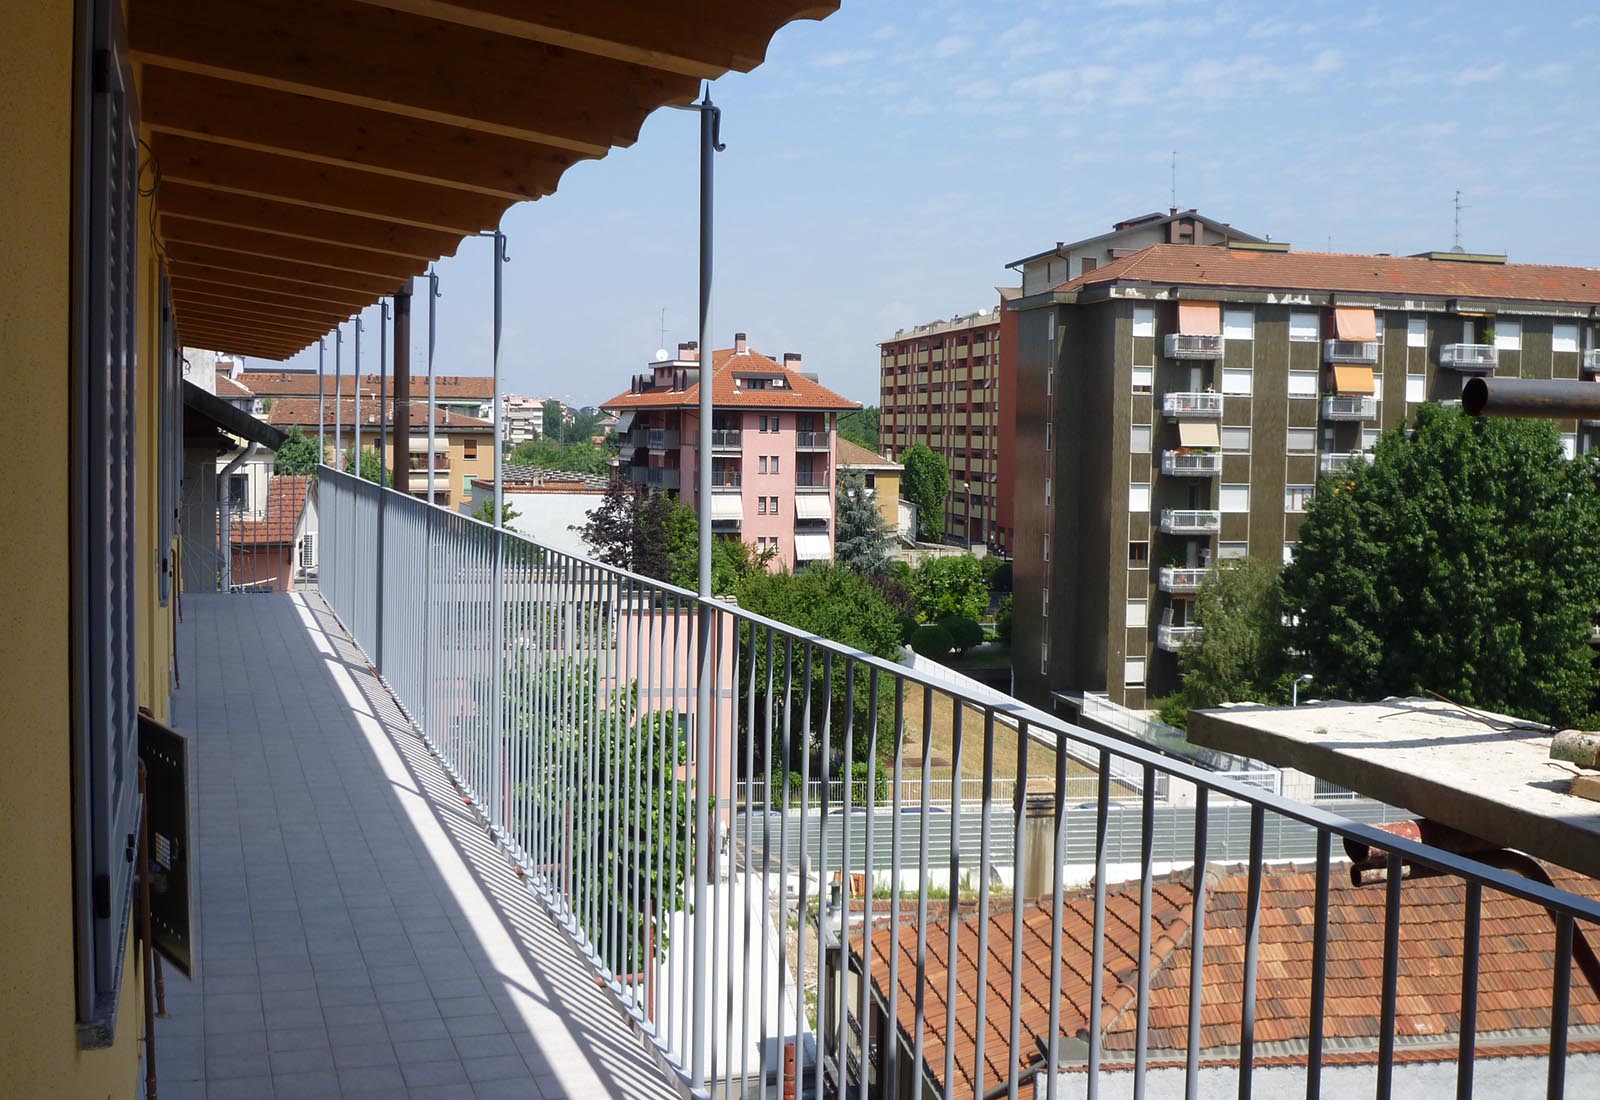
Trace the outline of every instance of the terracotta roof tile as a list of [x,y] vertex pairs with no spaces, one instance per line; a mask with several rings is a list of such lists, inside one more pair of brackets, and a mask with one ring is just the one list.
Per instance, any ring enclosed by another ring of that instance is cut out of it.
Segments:
[[216,373],[214,380],[214,392],[216,396],[226,399],[236,399],[255,396],[253,392],[248,388],[224,373]]
[[1476,263],[1409,257],[1303,252],[1276,252],[1178,245],[1155,245],[1114,261],[1054,288],[1064,292],[1117,281],[1178,285],[1283,290],[1331,291],[1412,296],[1553,302],[1589,305],[1600,304],[1600,269],[1523,264]]
[[293,542],[300,517],[313,480],[310,475],[274,475],[269,479],[265,518],[258,520],[238,520],[230,523],[230,539],[233,545],[242,546],[279,545]]
[[[318,373],[310,371],[243,371],[239,380],[258,396],[269,397],[317,396],[318,391]],[[480,399],[486,402],[493,400],[493,378],[488,376],[444,376],[435,374],[435,389],[437,397],[452,400]],[[425,395],[427,391],[427,375],[412,375],[411,382],[413,395]],[[375,374],[362,375],[362,392],[377,392],[381,378]],[[332,394],[335,379],[330,371],[324,374],[324,393]],[[342,381],[347,392],[352,389],[352,381],[348,373]],[[394,381],[391,377],[387,384],[392,393]]]
[[[737,355],[733,348],[713,351],[713,402],[718,407],[852,410],[861,406],[765,355],[752,351]],[[605,410],[642,410],[656,408],[696,408],[699,400],[699,387],[696,383],[681,390],[659,390],[640,393],[625,392],[600,405]],[[780,390],[735,388],[735,374],[761,374],[785,378],[785,385]]]
[[[314,398],[286,398],[275,401],[267,417],[268,423],[277,427],[299,426],[303,429],[316,429],[318,401]],[[494,423],[442,408],[435,408],[435,429],[454,431],[492,431]],[[339,403],[338,419],[348,431],[354,427],[355,403],[353,396]],[[427,429],[426,403],[413,401],[410,408],[410,423],[413,429]],[[376,400],[363,399],[361,405],[363,429],[377,425]],[[335,402],[331,397],[324,401],[324,424],[331,428],[336,423]],[[386,422],[393,424],[393,398],[385,403]]]

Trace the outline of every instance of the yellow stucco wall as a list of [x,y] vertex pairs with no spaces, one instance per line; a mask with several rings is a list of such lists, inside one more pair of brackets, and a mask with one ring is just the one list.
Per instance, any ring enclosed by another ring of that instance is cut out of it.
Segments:
[[28,491],[0,494],[0,663],[0,710],[5,717],[6,764],[0,775],[0,834],[13,839],[0,849],[0,1094],[20,1097],[131,1098],[137,1093],[140,984],[131,967],[123,991],[116,1046],[108,1050],[80,1052],[76,1043],[72,925],[68,594],[68,335],[69,331],[73,6],[56,3],[10,5],[0,58],[0,189],[12,214],[0,220],[0,252],[17,275],[0,298],[0,362],[10,407],[25,410],[34,426],[23,450],[18,437],[0,435],[0,458],[25,477]]

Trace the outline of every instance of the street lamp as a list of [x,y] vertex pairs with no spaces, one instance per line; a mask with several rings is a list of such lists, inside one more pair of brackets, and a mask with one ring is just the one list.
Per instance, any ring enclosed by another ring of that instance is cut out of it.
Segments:
[[1301,684],[1310,684],[1313,679],[1312,675],[1308,673],[1300,676],[1295,679],[1292,684],[1291,695],[1291,706],[1294,707],[1298,706],[1298,696]]

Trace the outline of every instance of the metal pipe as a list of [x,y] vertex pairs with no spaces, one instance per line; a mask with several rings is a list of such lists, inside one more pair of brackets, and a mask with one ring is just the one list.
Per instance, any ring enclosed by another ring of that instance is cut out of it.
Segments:
[[502,527],[503,496],[502,450],[503,446],[503,420],[501,404],[501,345],[503,326],[503,265],[508,259],[506,234],[497,228],[492,236],[495,250],[493,272],[493,381],[492,391],[493,445],[494,507],[493,524],[497,529]]
[[411,312],[412,296],[411,283],[409,279],[393,294],[393,365],[394,375],[392,411],[392,466],[397,472],[406,474],[405,485],[395,485],[402,492],[409,493],[410,488],[411,336]]
[[217,474],[217,491],[220,520],[219,525],[220,590],[227,593],[232,587],[231,517],[228,501],[228,478],[242,465],[259,450],[259,443],[252,441]]
[[340,468],[342,459],[342,326],[335,326],[335,337],[335,445],[332,465],[336,468]]
[[380,300],[380,358],[378,400],[378,482],[381,486],[391,479],[385,477],[392,465],[388,451],[389,428],[388,423],[393,410],[388,400],[387,369],[387,353],[390,318],[390,310],[388,301]]
[[325,337],[321,337],[318,343],[318,463],[324,462],[325,454],[325,419],[324,396],[325,348]]
[[361,393],[361,334],[363,330],[362,317],[358,313],[355,320],[354,359],[353,371],[354,375],[354,431],[353,454],[354,459],[351,471],[357,478],[361,477]]
[[1571,379],[1536,379],[1489,377],[1475,377],[1467,380],[1462,389],[1462,406],[1467,415],[1538,419],[1600,419],[1600,384]]
[[434,504],[436,468],[436,430],[435,426],[436,410],[435,350],[436,336],[436,301],[440,296],[438,275],[431,266],[427,276],[429,283],[428,308],[428,332],[427,355],[428,387],[427,421],[428,433],[428,501]]

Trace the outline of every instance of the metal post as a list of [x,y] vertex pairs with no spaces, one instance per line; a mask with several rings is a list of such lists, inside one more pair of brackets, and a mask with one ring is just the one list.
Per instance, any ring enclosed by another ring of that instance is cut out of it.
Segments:
[[[410,492],[410,468],[411,356],[411,313],[412,295],[410,278],[392,295],[393,307],[393,371],[392,456],[391,464],[396,472],[396,488],[406,493]],[[398,484],[400,473],[404,473],[406,484],[402,486]]]
[[324,394],[325,354],[325,337],[319,338],[318,347],[318,463],[323,462],[325,455],[325,417]]
[[354,460],[351,471],[356,478],[361,478],[361,405],[360,401],[361,375],[361,335],[363,328],[361,315],[358,313],[355,318],[354,357],[354,387],[355,391],[354,418],[355,423],[353,448]]
[[333,466],[339,468],[342,457],[342,326],[335,326],[335,377],[336,381],[335,398],[335,450]]
[[436,393],[434,363],[436,324],[436,301],[440,296],[437,273],[430,267],[427,277],[429,281],[428,312],[428,336],[427,355],[428,389],[427,420],[428,430],[428,499],[430,504],[434,502],[436,469],[435,450],[436,445],[435,424]]
[[380,300],[380,359],[378,401],[378,482],[381,486],[385,481],[385,476],[392,464],[388,452],[388,419],[392,412],[392,406],[388,403],[387,365],[388,330],[390,321],[389,302]]
[[[498,227],[493,234],[494,256],[493,281],[493,364],[492,375],[494,506],[493,612],[492,641],[496,683],[500,683],[500,668],[505,659],[503,638],[505,610],[504,583],[504,550],[502,460],[503,418],[500,414],[501,394],[501,351],[503,307],[503,266],[508,258],[505,235]],[[490,743],[490,764],[492,771],[488,787],[492,807],[500,807],[501,766],[500,753],[504,738],[503,715],[504,711],[503,690],[497,688],[492,694],[492,735]]]

